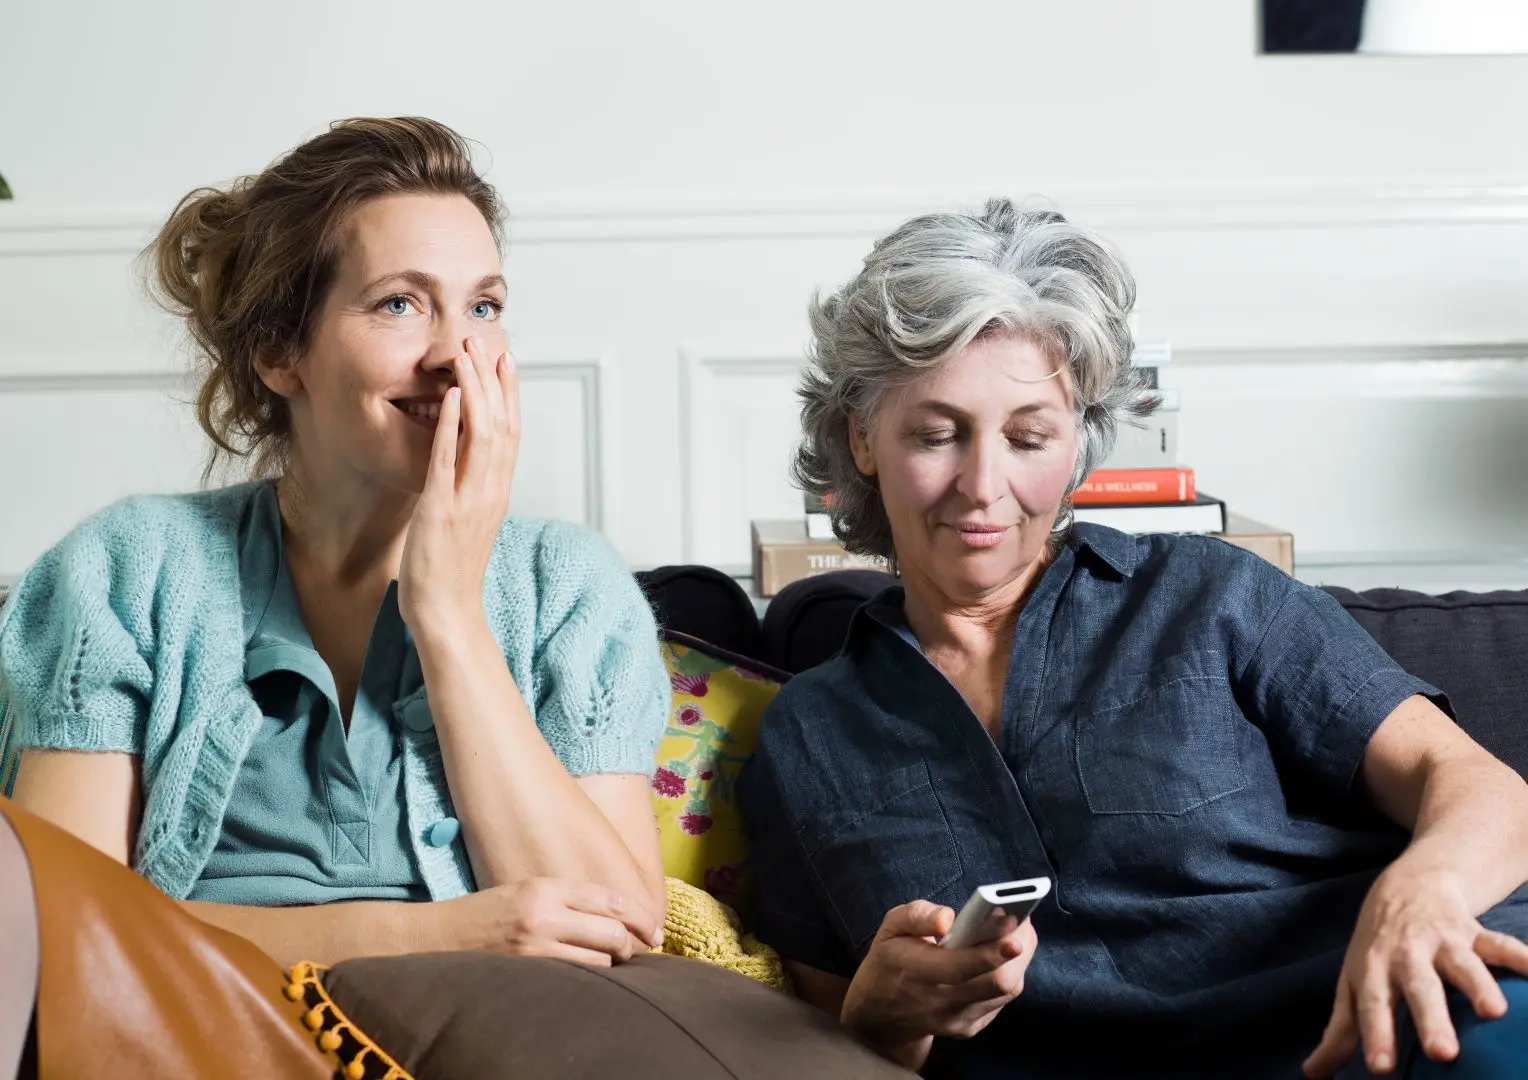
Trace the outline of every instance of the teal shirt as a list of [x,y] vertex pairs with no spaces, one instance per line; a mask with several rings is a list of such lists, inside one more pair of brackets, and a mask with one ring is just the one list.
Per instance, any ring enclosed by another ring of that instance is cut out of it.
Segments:
[[[172,898],[187,898],[212,859],[240,771],[267,719],[246,678],[249,640],[240,571],[240,528],[266,484],[250,483],[199,493],[132,497],[88,518],[25,572],[0,610],[0,789],[10,792],[20,749],[130,752],[140,760],[143,814],[131,859],[134,868]],[[652,774],[656,747],[667,719],[670,691],[651,610],[630,572],[599,534],[565,523],[510,516],[501,527],[484,578],[483,615],[541,734],[572,777],[601,773]],[[426,687],[393,703],[401,735],[404,833],[431,900],[463,895],[474,886],[435,731]]]
[[424,686],[418,656],[397,605],[396,583],[390,584],[374,622],[348,726],[343,720],[333,673],[312,644],[284,556],[280,516],[273,487],[266,487],[252,500],[239,534],[239,572],[246,623],[246,679],[263,718],[237,774],[218,840],[189,900],[269,906],[363,899],[424,900],[430,896],[409,848],[403,787],[402,721],[393,707]]

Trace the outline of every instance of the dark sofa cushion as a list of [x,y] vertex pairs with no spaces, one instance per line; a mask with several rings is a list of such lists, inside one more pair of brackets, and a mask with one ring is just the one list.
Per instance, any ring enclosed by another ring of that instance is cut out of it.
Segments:
[[752,600],[737,580],[715,568],[698,565],[674,565],[636,572],[635,576],[645,594],[661,628],[694,638],[736,655],[756,659],[765,659],[759,619]]
[[897,581],[891,574],[872,569],[852,569],[832,572],[796,581],[784,587],[771,602],[762,619],[764,658],[773,665],[794,674],[822,663],[833,657],[841,648],[853,613],[863,602]]
[[1436,596],[1399,589],[1374,589],[1360,593],[1337,587],[1326,588],[1402,667],[1447,693],[1461,727],[1483,746],[1522,774],[1528,777],[1528,591],[1457,592]]

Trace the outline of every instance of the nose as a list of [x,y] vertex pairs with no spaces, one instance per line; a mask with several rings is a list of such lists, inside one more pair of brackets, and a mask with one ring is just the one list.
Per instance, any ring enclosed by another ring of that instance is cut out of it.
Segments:
[[433,321],[432,333],[421,366],[431,374],[454,372],[456,359],[466,351],[465,342],[470,337],[476,336],[482,344],[484,353],[489,353],[493,347],[488,330],[496,328],[462,315],[443,315]]
[[992,440],[972,439],[962,460],[957,480],[957,490],[976,508],[984,508],[992,505],[1002,498],[1005,488],[1002,471],[1004,447],[994,444]]

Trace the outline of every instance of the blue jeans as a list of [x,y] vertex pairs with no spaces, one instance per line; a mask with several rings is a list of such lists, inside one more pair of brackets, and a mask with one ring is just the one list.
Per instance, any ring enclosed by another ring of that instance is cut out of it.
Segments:
[[[1450,1063],[1432,1062],[1422,1050],[1408,1010],[1402,1005],[1397,1018],[1398,1069],[1391,1075],[1399,1080],[1429,1080],[1446,1077],[1452,1080],[1528,1080],[1528,979],[1515,975],[1496,972],[1509,1006],[1507,1013],[1497,1020],[1480,1020],[1464,994],[1451,990],[1448,996],[1451,1017],[1458,1036],[1460,1054]],[[1360,1057],[1339,1074],[1338,1080],[1358,1080],[1372,1076]]]

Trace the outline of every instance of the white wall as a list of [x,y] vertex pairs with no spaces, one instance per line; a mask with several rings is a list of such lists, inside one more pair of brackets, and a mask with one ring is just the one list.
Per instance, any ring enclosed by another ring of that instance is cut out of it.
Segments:
[[294,2],[216,5],[157,0],[131,5],[6,0],[0,33],[0,167],[18,196],[0,215],[0,576],[14,574],[80,515],[119,492],[194,484],[200,447],[163,389],[178,360],[127,275],[131,254],[185,189],[255,169],[335,116],[420,112],[454,124],[492,150],[491,174],[512,204],[511,327],[526,374],[527,435],[517,505],[600,525],[633,562],[745,562],[748,516],[795,512],[783,465],[794,431],[791,374],[800,354],[807,294],[850,275],[875,234],[913,211],[974,202],[987,193],[1043,194],[1120,242],[1140,277],[1143,333],[1172,339],[1184,408],[1182,453],[1205,487],[1242,511],[1294,529],[1303,577],[1436,588],[1528,583],[1528,138],[1528,58],[1257,57],[1254,0],[954,0],[950,2],[504,3]]

